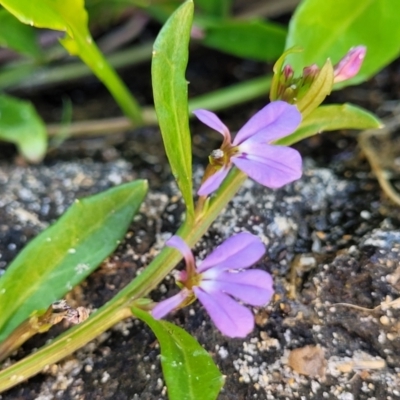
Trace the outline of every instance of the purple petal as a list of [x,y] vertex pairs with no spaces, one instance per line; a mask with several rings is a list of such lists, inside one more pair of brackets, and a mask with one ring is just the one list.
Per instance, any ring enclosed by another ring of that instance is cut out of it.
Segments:
[[301,121],[301,115],[296,106],[287,103],[283,101],[276,101],[270,103],[254,115],[239,131],[233,141],[233,145],[238,145],[242,143],[247,139],[256,135],[258,141],[268,143],[293,133],[299,125]]
[[265,246],[258,237],[247,232],[243,232],[229,238],[225,241],[203,260],[201,264],[196,270],[201,273],[211,268],[216,268],[222,270],[248,268],[260,259],[265,254]]
[[300,178],[302,174],[302,160],[298,151],[289,147],[265,145],[261,146],[257,143],[252,144],[248,141],[240,145],[240,149],[244,154],[234,157],[232,157],[232,161],[237,167],[259,183],[270,188],[278,188],[284,185]]
[[220,292],[216,292],[208,293],[197,287],[193,287],[193,290],[196,296],[205,308],[214,323],[221,333],[229,337],[245,337],[254,329],[254,317],[251,311],[237,302],[227,295]]
[[[235,273],[223,271],[218,273],[214,269],[210,269],[203,274],[203,279],[200,285],[202,289],[208,292],[221,291],[230,295],[248,304],[259,306],[269,303],[274,292],[273,287],[273,283],[271,275],[264,271],[256,269]],[[211,273],[215,274],[215,277],[210,277]]]
[[163,301],[162,301],[155,306],[151,312],[152,316],[156,319],[160,319],[162,318],[170,312],[177,308],[188,296],[189,295],[189,291],[187,290],[183,290],[181,291],[175,295]]
[[198,119],[206,125],[220,133],[224,136],[224,139],[229,140],[230,143],[231,141],[231,137],[229,129],[226,126],[218,117],[215,113],[203,109],[193,110],[193,114],[195,114]]
[[218,189],[228,173],[231,168],[231,166],[227,166],[227,167],[224,166],[221,168],[207,179],[203,183],[197,192],[199,196],[206,196],[210,194]]
[[184,258],[187,265],[188,266],[195,267],[195,261],[192,253],[191,250],[184,240],[178,236],[175,235],[166,241],[166,245],[170,247],[173,247],[180,251]]

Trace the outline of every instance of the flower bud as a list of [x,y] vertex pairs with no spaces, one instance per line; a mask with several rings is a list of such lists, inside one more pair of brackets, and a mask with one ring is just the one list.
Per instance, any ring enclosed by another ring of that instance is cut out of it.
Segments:
[[342,82],[351,78],[355,76],[359,71],[365,57],[366,51],[366,46],[357,46],[350,49],[348,53],[335,65],[334,70],[334,83]]
[[285,65],[283,69],[283,75],[285,80],[288,81],[292,79],[294,75],[294,71],[292,67],[289,65]]
[[308,81],[312,82],[316,77],[318,74],[320,70],[318,66],[315,64],[313,64],[309,66],[303,68],[303,75],[304,81]]

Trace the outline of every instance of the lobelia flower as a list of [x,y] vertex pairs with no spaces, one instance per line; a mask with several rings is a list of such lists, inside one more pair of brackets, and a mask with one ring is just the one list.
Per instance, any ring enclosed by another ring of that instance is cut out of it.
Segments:
[[276,101],[270,103],[254,115],[238,132],[233,140],[229,130],[214,113],[207,110],[200,109],[193,112],[200,121],[223,135],[224,139],[221,148],[212,152],[209,158],[210,163],[205,173],[202,184],[198,192],[199,195],[204,196],[208,195],[217,189],[227,175],[233,164],[257,182],[271,188],[278,188],[301,177],[302,173],[302,160],[300,154],[295,150],[288,147],[272,145],[271,142],[286,136],[294,132],[301,122],[301,114],[295,106],[282,101]]
[[191,250],[180,237],[174,236],[168,240],[166,244],[179,250],[184,257],[186,264],[186,270],[180,272],[177,280],[182,290],[172,297],[157,304],[151,312],[155,319],[160,319],[171,311],[185,306],[193,302],[197,298],[205,308],[217,328],[225,335],[231,337],[244,337],[251,332],[254,326],[254,317],[251,311],[233,299],[235,298],[254,306],[261,306],[269,302],[273,294],[273,283],[270,274],[261,270],[244,270],[259,260],[265,252],[265,247],[259,238],[249,233],[240,233],[229,238],[204,259],[202,263],[197,267]]

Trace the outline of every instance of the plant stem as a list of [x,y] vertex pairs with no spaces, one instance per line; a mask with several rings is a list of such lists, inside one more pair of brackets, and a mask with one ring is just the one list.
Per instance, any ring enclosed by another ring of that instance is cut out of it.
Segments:
[[[140,108],[137,102],[119,76],[107,61],[94,42],[88,39],[91,39],[90,35],[82,35],[77,33],[74,39],[76,49],[74,49],[80,57],[93,72],[103,83],[105,85],[126,115],[136,124],[141,125],[142,123],[142,117]],[[68,41],[62,41],[66,48],[70,45]]]
[[199,108],[205,108],[209,110],[215,111],[239,104],[241,104],[259,97],[265,96],[266,101],[267,103],[268,95],[272,79],[272,75],[258,77],[232,85],[226,88],[220,89],[189,100],[189,110],[192,111]]
[[[79,61],[71,62],[56,66],[38,66],[32,62],[30,63],[23,61],[2,69],[0,77],[0,88],[12,90],[37,90],[54,85],[60,84],[66,81],[70,82],[76,80],[92,75],[92,72],[88,66]],[[107,56],[108,63],[115,69],[135,65],[145,61],[150,61],[152,52],[152,43],[144,43],[144,44],[116,52]]]
[[[0,372],[0,393],[37,374],[47,366],[60,360],[86,344],[111,327],[116,323],[132,315],[129,307],[138,299],[146,295],[160,283],[182,258],[181,254],[173,248],[165,247],[143,272],[112,299],[91,316],[88,320],[74,327],[56,339],[33,354]],[[234,168],[228,176],[214,197],[210,200],[206,212],[189,225],[186,221],[177,232],[190,246],[194,245],[204,234],[223,209],[236,193],[246,178],[245,174]]]
[[[189,100],[189,112],[199,108],[205,108],[209,110],[216,111],[240,104],[253,99],[264,96],[267,97],[271,82],[271,76],[264,76],[229,86]],[[55,136],[61,131],[66,131],[70,137],[80,136],[105,135],[131,129],[137,126],[129,119],[125,117],[76,122],[66,126],[61,124],[51,124],[47,125],[47,131],[50,136]],[[150,107],[142,107],[143,125],[153,125],[157,124],[157,118],[154,108]],[[188,117],[194,117],[191,112]]]
[[[111,327],[120,321],[132,315],[129,308],[107,307],[103,307],[101,312],[95,314],[87,321],[91,323],[86,328],[85,323],[78,325],[69,331],[59,337],[53,342],[45,346],[36,353],[29,356],[8,368],[0,372],[0,393],[18,384],[41,371],[47,366],[60,360],[86,344]],[[88,327],[91,331],[84,333]]]

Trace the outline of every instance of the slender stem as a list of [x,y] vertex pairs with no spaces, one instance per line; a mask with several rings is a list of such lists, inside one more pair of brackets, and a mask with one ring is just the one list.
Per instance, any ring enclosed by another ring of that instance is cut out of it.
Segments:
[[86,36],[81,36],[77,34],[75,38],[79,55],[83,61],[87,64],[96,76],[100,79],[110,92],[125,114],[136,124],[142,125],[141,111],[137,102],[121,79],[107,61],[94,42],[90,42]]
[[[178,251],[172,248],[165,247],[144,271],[134,280],[86,321],[74,327],[35,353],[6,369],[0,372],[0,393],[29,378],[40,372],[47,365],[57,362],[92,340],[118,322],[132,315],[129,308],[136,299],[145,296],[161,282],[164,278],[176,265],[182,257]],[[191,224],[185,222],[177,232],[190,246],[194,245],[203,235],[211,224],[235,194],[247,177],[237,169],[233,169],[216,194],[209,202],[206,212]]]
[[[53,342],[44,347],[36,353],[0,372],[0,393],[18,384],[39,372],[47,366],[60,360],[67,355],[72,353],[120,321],[132,315],[129,308],[103,307],[103,312],[94,314],[87,327],[84,323],[76,326],[72,329],[59,337]],[[86,334],[81,334],[88,328],[90,328],[90,337]]]
[[[192,111],[199,108],[205,108],[209,110],[216,111],[232,106],[237,105],[256,98],[264,96],[267,97],[271,82],[271,76],[264,76],[229,86],[189,100],[189,110]],[[67,126],[60,124],[51,124],[47,126],[48,136],[55,136],[61,131],[67,131],[68,135],[72,137],[84,135],[106,135],[131,129],[137,126],[129,119],[125,117],[118,117],[116,118],[84,121],[73,123]],[[155,110],[151,107],[145,107],[142,109],[143,125],[155,125],[157,121]],[[192,112],[188,116],[193,117]]]
[[[134,124],[129,118],[123,117],[115,117],[106,119],[88,120],[76,122],[69,124],[48,124],[46,128],[49,136],[58,136],[62,132],[66,132],[69,137],[90,136],[109,135],[130,130],[139,126],[138,124]],[[157,123],[157,117],[153,107],[144,107],[142,109],[143,125],[147,126],[156,125]]]
[[272,75],[259,77],[236,84],[230,86],[189,100],[189,110],[191,111],[200,108],[204,108],[215,111],[239,104],[241,104],[259,97],[265,96],[266,102],[268,98],[268,94],[272,79]]

